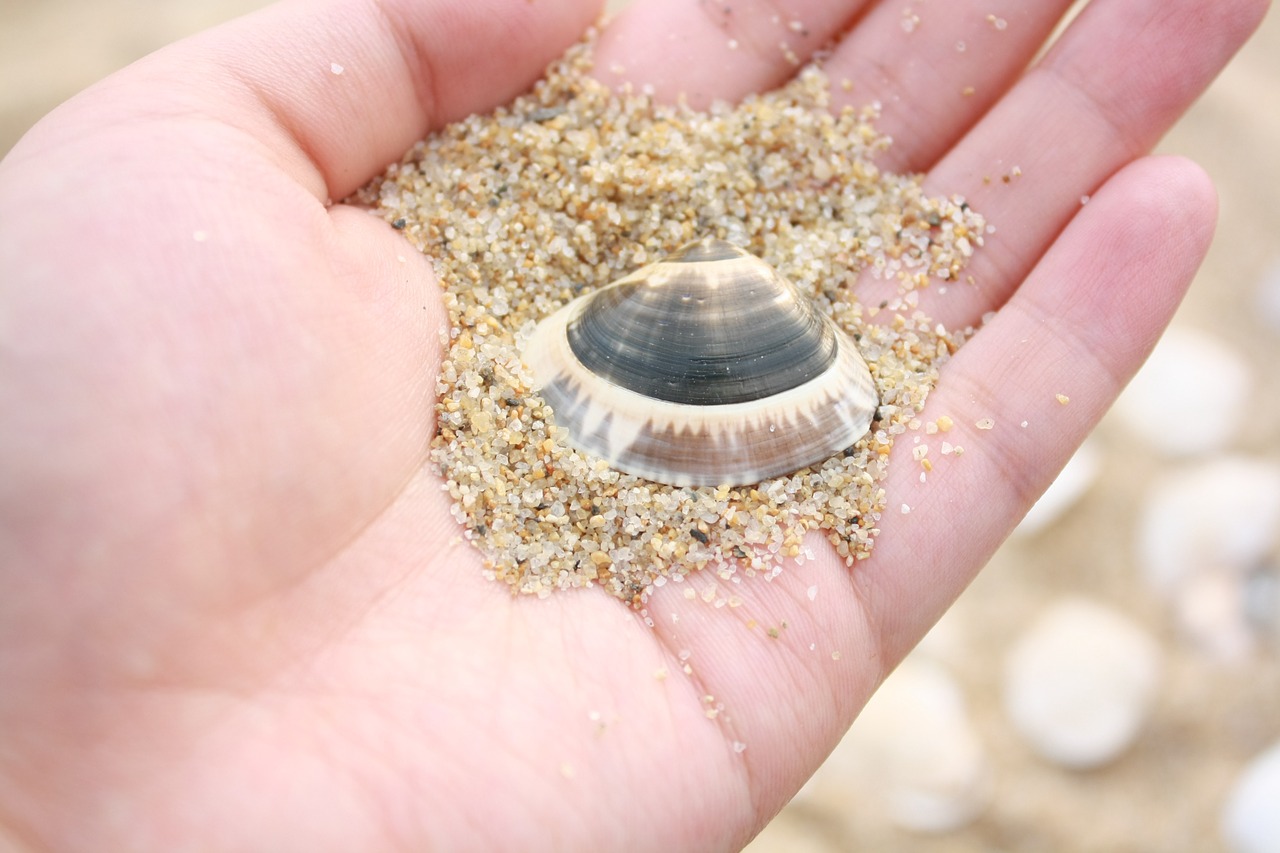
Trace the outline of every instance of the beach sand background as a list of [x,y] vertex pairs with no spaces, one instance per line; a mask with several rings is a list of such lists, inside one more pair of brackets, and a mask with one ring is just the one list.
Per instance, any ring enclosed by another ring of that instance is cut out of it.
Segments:
[[[1201,851],[1222,850],[1219,817],[1232,782],[1250,759],[1280,738],[1280,603],[1268,599],[1254,651],[1227,659],[1187,640],[1168,604],[1143,580],[1135,540],[1145,504],[1163,476],[1203,465],[1205,453],[1168,457],[1114,417],[1108,417],[1091,440],[1102,465],[1084,495],[1044,530],[1010,540],[948,616],[937,639],[945,648],[944,663],[962,691],[970,718],[990,763],[990,791],[984,810],[968,825],[939,835],[905,832],[851,790],[843,803],[837,792],[797,798],[750,847],[752,853],[855,850],[986,851],[994,850]],[[1211,454],[1232,453],[1254,461],[1280,462],[1280,157],[1280,15],[1274,15],[1159,148],[1194,158],[1211,173],[1221,196],[1218,238],[1174,326],[1210,334],[1227,346],[1248,371],[1250,384],[1234,437]],[[1159,639],[1164,662],[1154,711],[1140,737],[1126,753],[1105,767],[1088,771],[1066,771],[1039,758],[1011,731],[1000,701],[1004,652],[1042,609],[1066,595],[1077,595],[1116,608]],[[159,46],[264,4],[261,0],[0,0],[0,152],[5,152],[37,118],[86,85]],[[1204,418],[1219,417],[1214,386],[1202,389]],[[1275,530],[1264,571],[1280,572]],[[1205,494],[1206,507],[1223,496]]]

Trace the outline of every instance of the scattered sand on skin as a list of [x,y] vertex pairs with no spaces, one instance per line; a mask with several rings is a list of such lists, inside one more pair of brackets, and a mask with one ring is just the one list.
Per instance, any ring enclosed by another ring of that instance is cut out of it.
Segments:
[[[785,560],[805,561],[804,533],[821,528],[848,565],[869,555],[886,501],[881,485],[894,437],[920,426],[918,415],[943,363],[964,340],[916,310],[916,288],[954,283],[984,234],[984,220],[961,199],[926,198],[917,177],[884,173],[871,160],[889,141],[874,130],[874,109],[830,111],[828,81],[818,67],[808,67],[781,90],[703,112],[656,104],[643,93],[616,94],[590,78],[592,35],[555,64],[529,94],[490,114],[469,117],[423,141],[358,196],[434,261],[450,320],[438,388],[438,433],[432,449],[466,538],[482,552],[493,577],[528,595],[597,584],[640,609],[653,589],[706,568],[725,580],[710,591],[715,606],[736,606],[734,587],[744,576],[777,574]],[[562,443],[551,412],[534,390],[518,352],[534,323],[573,299],[704,235],[725,238],[770,262],[857,340],[874,376],[882,404],[868,436],[824,464],[748,487],[674,488],[618,472]],[[900,284],[890,304],[863,306],[852,286],[866,267]]]

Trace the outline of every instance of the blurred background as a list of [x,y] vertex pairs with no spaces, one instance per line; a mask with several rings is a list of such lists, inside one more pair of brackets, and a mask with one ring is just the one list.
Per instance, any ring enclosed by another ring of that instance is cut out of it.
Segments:
[[[1280,240],[1280,16],[1274,15],[1160,147],[1193,158],[1210,172],[1222,197],[1218,237],[1191,293],[1147,367],[1051,490],[955,607],[888,683],[809,785],[748,849],[753,853],[861,850],[978,851],[1280,851]],[[266,4],[261,0],[0,0],[0,154],[41,116],[84,86],[167,42]]]

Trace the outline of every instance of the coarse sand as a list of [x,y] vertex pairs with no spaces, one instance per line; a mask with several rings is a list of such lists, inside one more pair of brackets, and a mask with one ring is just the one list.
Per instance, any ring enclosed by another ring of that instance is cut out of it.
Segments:
[[[829,82],[819,67],[808,67],[783,89],[704,112],[657,104],[643,93],[616,94],[590,77],[592,34],[551,67],[532,91],[506,107],[453,124],[425,140],[358,196],[434,261],[448,312],[447,350],[439,380],[438,435],[432,449],[465,535],[484,554],[493,576],[523,594],[597,585],[640,608],[653,588],[707,567],[734,584],[743,576],[776,574],[785,559],[806,560],[805,531],[821,528],[848,565],[868,556],[886,500],[881,484],[895,436],[922,427],[917,416],[942,364],[966,336],[944,329],[916,309],[917,287],[965,286],[963,267],[982,240],[985,223],[961,198],[926,198],[919,177],[893,175],[875,167],[872,157],[890,143],[874,129],[875,110],[829,110]],[[692,240],[709,236],[727,239],[764,259],[797,285],[857,342],[871,369],[881,403],[869,435],[825,463],[748,487],[676,488],[622,473],[567,446],[519,354],[534,324],[574,297],[606,284]],[[867,267],[898,284],[896,299],[873,306],[861,305],[852,285]],[[717,593],[716,606],[737,604],[732,593]]]

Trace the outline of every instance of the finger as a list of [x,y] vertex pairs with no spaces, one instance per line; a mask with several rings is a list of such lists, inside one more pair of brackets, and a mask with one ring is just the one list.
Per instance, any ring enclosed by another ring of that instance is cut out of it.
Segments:
[[[898,659],[955,598],[1065,463],[1153,348],[1207,250],[1217,209],[1212,186],[1199,167],[1176,157],[1139,160],[1114,176],[1072,222],[1009,303],[946,366],[922,417],[926,421],[949,415],[956,426],[948,432],[920,436],[933,470],[920,482],[921,465],[912,459],[916,444],[900,440],[885,488],[891,497],[871,561],[853,574],[876,615],[889,661]],[[944,453],[943,440],[964,450]]]
[[723,737],[722,757],[759,828],[781,808],[827,755],[886,672],[873,627],[860,607],[850,569],[815,535],[815,551],[827,552],[827,557],[788,567],[777,577],[721,578],[709,570],[692,574],[679,584],[668,584],[651,594],[647,612],[654,624],[653,633],[666,649],[670,668],[691,678],[703,709]]
[[834,85],[833,104],[859,106],[876,101],[881,107],[877,128],[892,138],[895,143],[878,158],[881,165],[893,171],[923,171],[933,164],[1007,89],[1024,70],[1072,0],[1046,0],[1034,4],[1013,0],[965,0],[943,4],[879,4],[834,50],[823,66]]
[[[932,316],[952,328],[976,323],[983,313],[1001,306],[1089,194],[1119,168],[1150,149],[1207,85],[1257,25],[1266,7],[1265,0],[1222,0],[1208,17],[1200,0],[1099,0],[1089,5],[1052,50],[929,174],[925,185],[932,192],[962,195],[997,228],[972,260],[965,278],[972,283],[949,287],[944,297],[927,291],[921,301]],[[883,284],[866,288],[867,301],[884,298]]]
[[868,4],[868,0],[795,0],[784,7],[770,0],[720,0],[716,2],[688,2],[684,0],[646,0],[629,5],[606,28],[595,51],[596,75],[609,85],[631,84],[636,87],[651,87],[657,99],[671,103],[683,95],[694,108],[703,108],[716,99],[735,101],[750,93],[774,88],[793,75],[799,66],[838,35]]
[[385,0],[381,2],[330,1],[318,3],[281,3],[156,53],[105,83],[112,95],[73,102],[85,114],[81,122],[116,122],[131,116],[213,119],[247,134],[260,151],[302,183],[319,199],[341,199],[396,159],[431,128],[504,102],[526,88],[547,64],[579,36],[598,13],[601,0],[490,0],[462,3],[445,0]]

